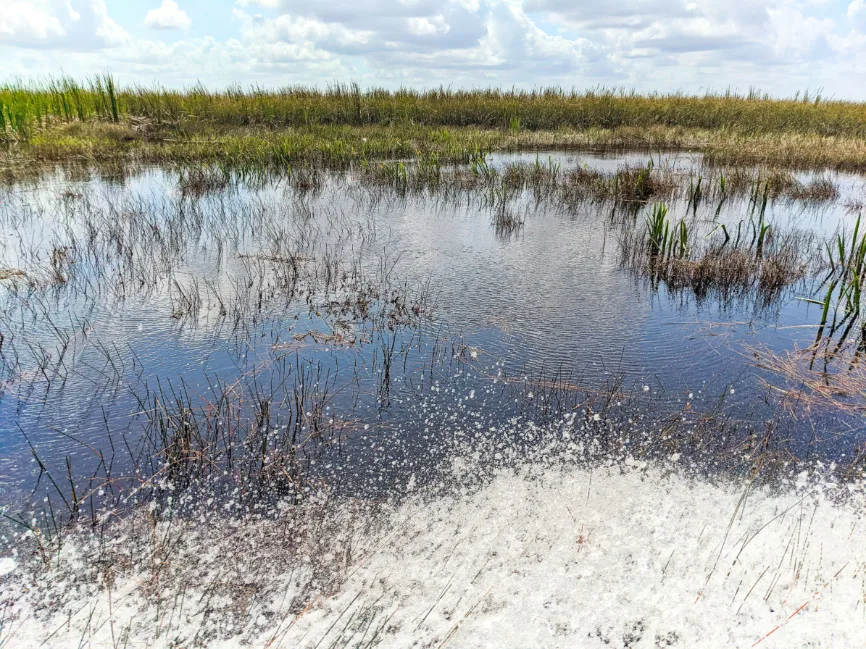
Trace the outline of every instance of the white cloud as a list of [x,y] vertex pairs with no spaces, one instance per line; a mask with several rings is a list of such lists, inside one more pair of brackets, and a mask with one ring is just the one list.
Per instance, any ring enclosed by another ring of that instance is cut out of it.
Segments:
[[793,58],[799,60],[813,60],[825,57],[831,53],[827,40],[828,36],[833,33],[836,25],[831,19],[820,19],[805,16],[797,10],[787,5],[781,8],[769,10],[772,39],[770,43],[773,50],[779,59],[784,60]]
[[274,9],[279,7],[281,0],[237,0],[237,4],[242,7],[254,6],[258,6],[269,9]]
[[[866,73],[856,65],[866,51],[866,0],[846,0],[840,5],[822,0],[629,0],[606,4],[593,0],[365,0],[212,0],[212,22],[222,21],[220,38],[183,36],[177,41],[154,32],[147,39],[133,38],[109,16],[107,9],[127,0],[0,0],[6,4],[0,18],[0,77],[58,71],[59,61],[48,49],[64,49],[63,69],[75,75],[111,68],[121,80],[182,85],[200,80],[213,86],[236,82],[278,85],[289,83],[315,84],[352,78],[367,86],[523,86],[625,86],[639,90],[688,91],[759,88],[779,95],[807,88],[824,87],[826,95],[866,98]],[[153,28],[185,30],[191,21],[175,0],[161,0],[161,6],[148,12],[144,21]]]
[[847,17],[854,27],[860,31],[866,33],[866,0],[854,0],[848,5],[847,12]]
[[234,15],[241,25],[241,41],[252,49],[270,48],[274,51],[284,52],[297,51],[300,58],[322,58],[344,54],[355,54],[367,52],[382,45],[373,42],[374,33],[365,30],[349,29],[341,25],[329,24],[312,18],[282,15],[274,19],[264,19],[258,16],[252,16],[239,9],[234,9]]
[[128,33],[109,17],[104,0],[7,0],[0,14],[0,44],[21,47],[39,47],[85,51],[96,48],[122,45],[129,42]]
[[175,0],[162,0],[160,7],[149,11],[146,15],[145,20],[145,24],[150,27],[155,29],[176,30],[185,30],[189,28],[191,24],[191,20],[186,11],[181,9]]
[[408,26],[409,32],[417,36],[433,36],[446,34],[450,29],[450,27],[441,14],[432,18],[426,17],[412,17],[408,19]]
[[56,15],[52,15],[50,7],[46,3],[10,0],[0,15],[0,43],[21,44],[45,44],[52,40],[62,38],[66,32],[60,19]]

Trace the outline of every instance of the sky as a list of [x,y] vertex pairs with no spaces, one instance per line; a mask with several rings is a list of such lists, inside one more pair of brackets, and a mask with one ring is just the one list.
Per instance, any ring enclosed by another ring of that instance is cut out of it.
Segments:
[[200,82],[215,88],[234,84],[276,87],[299,84],[323,87],[335,81],[358,81],[363,87],[470,88],[491,86],[529,88],[553,85],[581,89],[601,86],[650,91],[696,93],[756,89],[778,96],[820,92],[826,98],[866,100],[866,0],[287,0],[3,0],[0,15],[0,79],[37,78],[64,73],[78,78],[109,70],[120,83],[185,87]]

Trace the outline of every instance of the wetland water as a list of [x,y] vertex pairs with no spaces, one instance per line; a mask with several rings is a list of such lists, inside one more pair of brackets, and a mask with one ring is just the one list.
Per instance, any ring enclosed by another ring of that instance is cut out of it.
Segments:
[[[792,416],[778,395],[793,386],[755,361],[767,350],[781,355],[811,345],[823,307],[800,299],[812,297],[818,280],[808,276],[765,299],[751,291],[703,295],[648,280],[622,265],[622,232],[640,230],[654,201],[579,200],[568,203],[529,185],[500,197],[459,186],[413,187],[369,182],[362,173],[301,170],[290,176],[229,180],[146,167],[120,176],[64,170],[2,189],[0,268],[15,271],[0,283],[0,330],[4,334],[0,370],[0,480],[9,497],[31,486],[40,473],[40,461],[62,473],[93,470],[97,449],[132,445],[164,425],[153,413],[182,418],[184,410],[227,416],[212,405],[236,397],[236,418],[262,416],[258,404],[269,402],[265,426],[294,431],[293,440],[327,436],[339,457],[364,464],[365,449],[377,448],[374,471],[382,471],[381,456],[417,465],[448,452],[435,429],[492,430],[513,421],[541,421],[574,411],[590,417],[620,409],[620,419],[675,417],[695,421],[712,414],[736,429],[727,446],[765,435],[768,420],[777,422],[779,443],[799,459],[826,458],[844,463],[864,440],[859,416],[828,408]],[[796,174],[797,181],[830,180],[838,193],[819,200],[770,198],[763,213],[774,229],[806,233],[814,244],[853,227],[864,192],[859,176]],[[746,193],[721,202],[708,198],[697,204],[675,196],[666,200],[671,216],[686,218],[706,238],[725,223],[731,232],[754,216],[754,200]],[[489,157],[486,167],[555,165],[562,176],[574,168],[607,172],[647,165],[648,154],[601,158],[556,153]],[[654,171],[695,184],[701,159],[680,155],[653,158]],[[144,461],[131,450],[118,465]]]
[[[0,565],[0,647],[71,646],[213,647],[262,646],[562,646],[567,639],[588,647],[737,646],[856,646],[863,643],[862,417],[861,316],[845,315],[842,297],[828,308],[840,324],[819,330],[828,273],[821,255],[854,230],[866,192],[861,177],[824,173],[785,174],[749,169],[716,171],[689,156],[521,154],[475,160],[468,169],[373,163],[343,172],[301,169],[282,175],[226,175],[214,170],[61,170],[0,189],[0,486],[4,519]],[[667,261],[645,260],[650,216],[667,206]],[[701,255],[723,260],[706,278]],[[67,535],[56,519],[80,521]]]

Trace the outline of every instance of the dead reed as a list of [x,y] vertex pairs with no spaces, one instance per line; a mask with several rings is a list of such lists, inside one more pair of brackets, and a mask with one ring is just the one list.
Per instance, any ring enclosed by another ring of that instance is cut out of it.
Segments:
[[749,349],[754,365],[770,374],[761,379],[779,398],[784,407],[793,413],[826,410],[858,414],[866,410],[866,367],[863,362],[862,354],[855,354],[853,360],[832,364],[825,358],[816,358],[814,348],[778,353],[766,348]]

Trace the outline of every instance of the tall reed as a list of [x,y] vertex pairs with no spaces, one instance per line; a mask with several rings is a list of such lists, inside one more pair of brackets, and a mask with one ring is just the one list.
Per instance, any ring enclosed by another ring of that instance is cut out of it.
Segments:
[[805,101],[801,98],[775,99],[755,94],[739,95],[731,93],[690,96],[682,93],[641,95],[636,92],[606,88],[583,90],[557,88],[456,90],[442,88],[425,90],[369,88],[363,91],[358,83],[336,83],[323,88],[299,86],[273,89],[235,86],[212,91],[199,84],[183,90],[137,86],[118,87],[109,73],[82,84],[67,76],[39,81],[20,80],[0,86],[0,134],[6,139],[26,139],[33,130],[56,118],[65,121],[96,118],[117,122],[124,115],[161,122],[201,121],[232,126],[307,127],[318,125],[406,124],[499,129],[516,136],[524,131],[561,129],[607,129],[660,126],[732,131],[739,133],[806,133],[827,136],[866,137],[866,108],[863,103],[840,101]]

